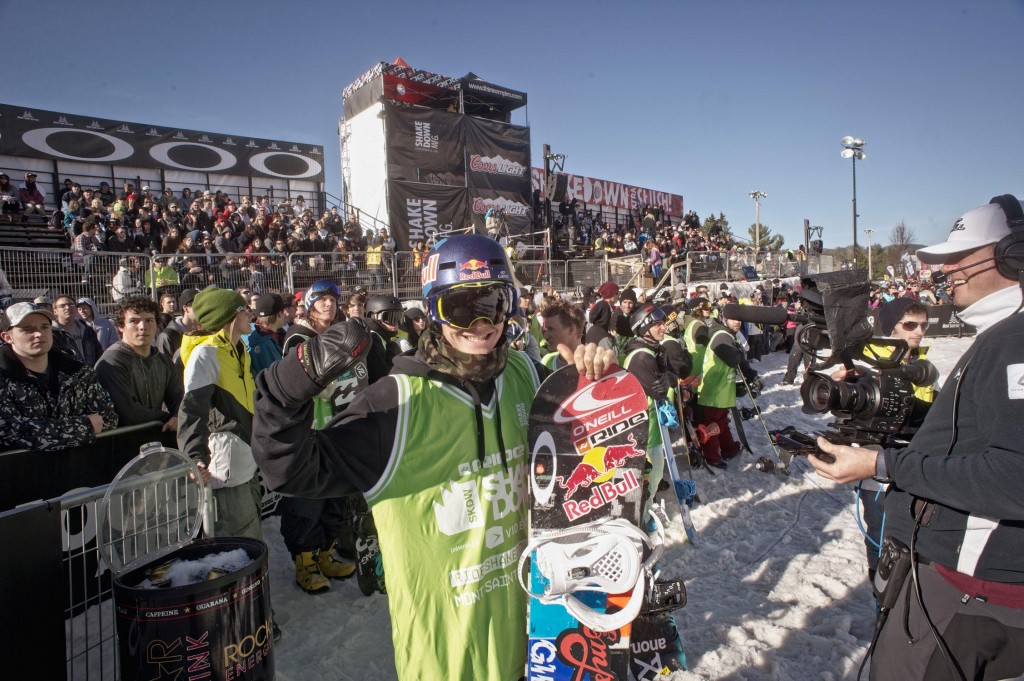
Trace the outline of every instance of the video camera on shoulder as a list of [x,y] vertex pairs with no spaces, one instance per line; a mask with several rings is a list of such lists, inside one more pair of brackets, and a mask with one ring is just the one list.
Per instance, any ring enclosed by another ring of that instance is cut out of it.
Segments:
[[[800,347],[813,358],[801,388],[804,413],[830,413],[837,419],[828,426],[837,432],[835,441],[845,443],[891,445],[908,439],[917,431],[924,414],[915,408],[915,386],[932,385],[939,375],[932,363],[922,360],[904,364],[910,349],[904,340],[874,337],[868,305],[870,286],[864,271],[852,270],[807,276],[801,279],[801,297],[805,324],[797,337]],[[838,381],[824,370],[840,365],[845,368],[846,377]],[[854,367],[855,360],[868,365],[869,369]]]

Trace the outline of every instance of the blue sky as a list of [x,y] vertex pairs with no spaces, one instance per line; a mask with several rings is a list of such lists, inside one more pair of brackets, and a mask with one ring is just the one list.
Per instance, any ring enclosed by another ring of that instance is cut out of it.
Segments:
[[874,242],[887,243],[892,226],[903,219],[924,243],[943,239],[956,217],[998,193],[1024,194],[1021,139],[1024,98],[1024,8],[1023,0],[899,2],[607,2],[303,2],[107,2],[38,4],[0,0],[5,16],[37,16],[36,30],[5,32],[3,102],[107,118],[325,145],[328,192],[341,193],[337,130],[342,89],[377,62],[403,57],[410,65],[454,77],[472,71],[489,81],[528,92],[534,166],[540,166],[542,143],[567,156],[566,171],[676,193],[702,217],[722,211],[741,235],[755,219],[750,190],[764,190],[760,219],[792,244],[802,243],[802,220],[823,226],[826,247],[852,243],[851,162],[840,158],[840,138],[848,134],[865,138],[867,158],[857,164],[858,227],[875,228]]

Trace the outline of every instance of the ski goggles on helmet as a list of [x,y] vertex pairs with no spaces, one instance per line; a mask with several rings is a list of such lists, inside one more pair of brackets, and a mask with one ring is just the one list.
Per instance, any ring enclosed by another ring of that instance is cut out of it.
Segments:
[[651,327],[657,324],[666,322],[666,315],[663,309],[659,307],[653,307],[650,312],[645,315],[633,326],[634,334],[641,335]]
[[320,280],[311,285],[305,295],[305,305],[307,310],[320,298],[326,295],[332,295],[336,299],[340,297],[340,292],[336,285],[328,280]]
[[480,286],[458,286],[445,290],[434,297],[432,301],[433,315],[436,320],[457,329],[469,329],[479,320],[496,325],[505,321],[515,312],[516,294],[508,285],[492,283]]
[[404,319],[404,310],[383,310],[377,312],[371,313],[372,318],[392,326],[398,326]]

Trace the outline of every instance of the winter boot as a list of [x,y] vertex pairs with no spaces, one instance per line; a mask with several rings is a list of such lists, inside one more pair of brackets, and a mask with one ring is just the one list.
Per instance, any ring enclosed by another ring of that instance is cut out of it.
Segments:
[[349,578],[355,573],[356,567],[354,563],[346,560],[339,560],[335,558],[334,551],[334,544],[331,547],[321,550],[317,561],[320,573],[326,578],[340,580]]
[[320,551],[306,551],[295,557],[296,571],[296,583],[305,591],[310,594],[319,594],[330,590],[330,582],[322,573],[319,565]]

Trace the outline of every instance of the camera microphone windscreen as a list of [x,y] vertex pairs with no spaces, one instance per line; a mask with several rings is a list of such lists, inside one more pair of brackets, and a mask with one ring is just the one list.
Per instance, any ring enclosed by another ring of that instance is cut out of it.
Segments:
[[725,305],[722,309],[722,314],[724,318],[759,324],[772,324],[779,325],[784,324],[791,318],[786,309],[778,306],[771,307],[730,303]]

